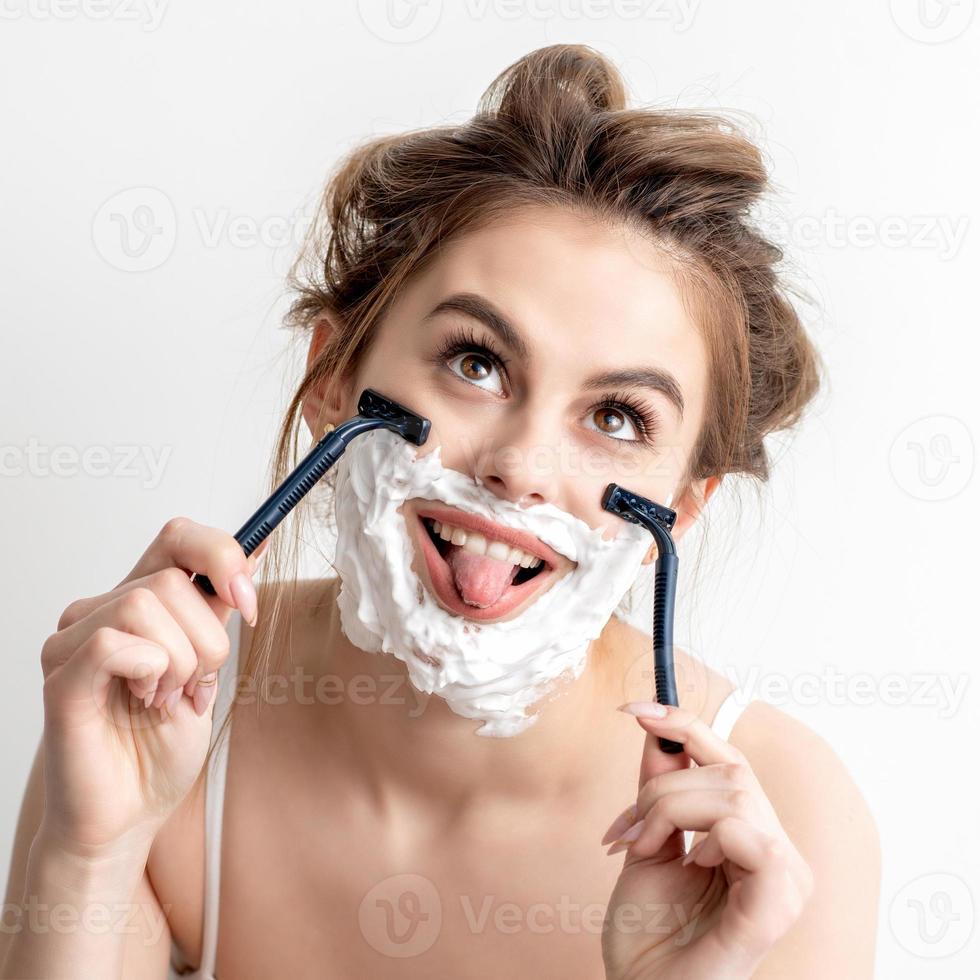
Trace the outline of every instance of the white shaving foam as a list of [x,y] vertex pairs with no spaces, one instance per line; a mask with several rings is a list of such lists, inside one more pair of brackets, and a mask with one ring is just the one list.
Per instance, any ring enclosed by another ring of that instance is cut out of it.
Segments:
[[[634,580],[652,541],[648,530],[624,521],[610,540],[575,516],[547,503],[524,508],[491,493],[476,479],[442,466],[439,448],[420,456],[406,440],[382,428],[357,437],[337,464],[335,501],[338,535],[334,565],[341,579],[338,601],[343,632],[353,644],[367,652],[391,654],[406,664],[411,683],[421,692],[441,696],[456,714],[483,722],[475,734],[500,737],[518,735],[538,719],[526,710],[553,691],[561,679],[576,680],[585,668],[590,642],[596,639]],[[416,552],[399,506],[411,498],[434,500],[535,535],[577,565],[512,619],[484,624],[447,611],[437,602],[411,567]]]

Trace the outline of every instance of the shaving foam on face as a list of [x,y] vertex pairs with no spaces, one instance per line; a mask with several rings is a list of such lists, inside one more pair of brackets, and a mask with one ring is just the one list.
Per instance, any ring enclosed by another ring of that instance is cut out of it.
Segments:
[[[522,508],[489,492],[478,480],[442,466],[438,448],[422,456],[406,440],[383,428],[354,439],[336,466],[335,506],[338,535],[334,565],[341,579],[338,602],[343,632],[354,645],[368,652],[389,653],[405,663],[411,683],[421,692],[441,696],[456,714],[483,722],[475,734],[507,738],[526,730],[537,718],[526,710],[553,691],[560,679],[576,680],[584,671],[589,645],[599,634],[634,580],[651,543],[649,531],[624,521],[611,540],[578,518],[548,503]],[[416,551],[399,506],[413,498],[434,500],[533,534],[577,565],[510,620],[480,624],[443,609],[411,568]]]

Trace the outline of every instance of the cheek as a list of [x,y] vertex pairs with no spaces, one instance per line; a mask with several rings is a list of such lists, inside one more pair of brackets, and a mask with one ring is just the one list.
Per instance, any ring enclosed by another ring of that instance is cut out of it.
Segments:
[[424,446],[420,447],[418,451],[419,458],[439,449],[441,463],[444,468],[458,472],[469,478],[473,478],[479,466],[480,456],[479,446],[475,443],[473,434],[464,427],[454,426],[451,422],[441,419],[438,413],[426,413],[432,423],[432,434]]

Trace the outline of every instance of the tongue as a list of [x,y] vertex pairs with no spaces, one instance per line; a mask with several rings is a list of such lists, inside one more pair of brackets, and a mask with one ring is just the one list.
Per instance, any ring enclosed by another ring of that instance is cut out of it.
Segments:
[[492,606],[502,595],[517,573],[519,566],[467,551],[458,546],[453,546],[445,558],[452,572],[457,589],[463,599],[467,604],[480,607]]

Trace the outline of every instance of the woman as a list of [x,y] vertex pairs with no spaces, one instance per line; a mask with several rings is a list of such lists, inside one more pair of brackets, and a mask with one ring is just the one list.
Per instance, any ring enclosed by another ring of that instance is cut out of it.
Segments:
[[[7,902],[73,908],[90,924],[68,929],[6,929],[3,976],[164,977],[170,967],[204,977],[481,977],[511,974],[570,978],[867,977],[872,971],[879,865],[875,825],[842,764],[822,740],[779,710],[754,701],[739,715],[731,684],[678,650],[681,706],[661,712],[651,701],[649,637],[613,615],[626,587],[657,550],[599,503],[612,480],[677,510],[676,541],[696,522],[726,473],[768,477],[764,436],[793,424],[817,389],[817,357],[773,270],[780,251],[751,227],[747,213],[767,187],[759,149],[722,118],[627,108],[618,72],[591,48],[559,44],[527,55],[494,81],[470,124],[378,139],[353,154],[334,176],[292,280],[298,292],[289,320],[309,336],[308,366],[280,432],[275,483],[292,467],[301,417],[314,437],[353,414],[360,391],[370,386],[431,418],[433,435],[421,449],[362,435],[331,474],[338,530],[337,577],[296,581],[276,557],[258,594],[251,581],[260,555],[246,558],[230,534],[183,519],[170,520],[124,580],[108,593],[71,602],[43,650],[45,728],[19,822]],[[208,573],[218,596],[204,597],[186,572]],[[684,744],[679,755],[659,750],[661,735]],[[574,650],[554,639],[563,629],[576,635]]]

